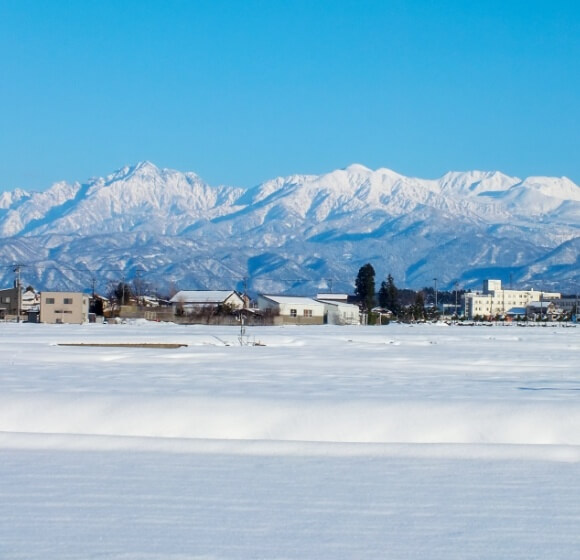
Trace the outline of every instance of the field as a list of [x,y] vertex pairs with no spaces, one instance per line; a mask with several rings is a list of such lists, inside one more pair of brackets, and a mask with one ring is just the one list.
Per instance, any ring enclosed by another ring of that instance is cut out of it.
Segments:
[[250,327],[241,345],[237,328],[138,322],[124,325],[65,326],[0,323],[0,559],[254,559],[258,558],[311,559],[569,559],[577,556],[580,545],[580,328],[570,327],[391,325],[380,327]]

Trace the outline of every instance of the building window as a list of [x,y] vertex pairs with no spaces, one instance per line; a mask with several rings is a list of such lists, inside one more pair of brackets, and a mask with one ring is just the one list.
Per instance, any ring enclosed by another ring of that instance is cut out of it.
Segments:
[[53,304],[55,303],[55,299],[53,298],[46,298],[45,301],[46,304]]
[[10,297],[8,296],[4,297],[6,298],[2,298],[4,299],[4,303],[10,303]]
[[295,309],[290,309],[290,317],[297,317],[297,310]]
[[73,301],[73,299],[71,298],[64,298],[63,303],[66,305],[72,305]]
[[304,317],[312,317],[312,310],[310,309],[304,309],[303,313]]

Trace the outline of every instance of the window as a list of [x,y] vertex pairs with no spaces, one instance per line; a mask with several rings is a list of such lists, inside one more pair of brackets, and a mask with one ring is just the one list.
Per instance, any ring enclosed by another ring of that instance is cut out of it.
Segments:
[[290,317],[297,317],[297,310],[295,309],[290,309]]
[[4,299],[4,303],[10,303],[10,296],[6,296],[6,297],[2,299]]
[[55,299],[53,298],[46,298],[45,301],[46,304],[53,304],[55,303]]
[[303,313],[304,317],[312,317],[312,310],[310,309],[304,309]]
[[73,303],[73,299],[71,298],[64,298],[63,303],[66,305],[71,305]]

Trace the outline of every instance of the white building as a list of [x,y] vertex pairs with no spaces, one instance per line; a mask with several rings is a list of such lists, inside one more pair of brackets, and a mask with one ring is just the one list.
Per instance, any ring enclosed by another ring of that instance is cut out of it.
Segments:
[[560,293],[529,290],[508,290],[502,289],[501,280],[485,280],[483,284],[483,291],[479,292],[465,293],[464,297],[465,311],[466,316],[470,319],[477,317],[492,318],[499,315],[504,316],[511,308],[526,308],[532,301],[550,301],[561,297]]
[[262,311],[269,311],[281,317],[282,322],[290,324],[323,324],[324,320],[325,308],[323,303],[307,297],[289,296],[259,295],[257,300],[258,308]]
[[346,303],[346,301],[319,299],[316,300],[324,305],[324,312],[325,322],[329,324],[344,325],[359,325],[361,321],[360,318],[360,310],[357,305]]
[[244,306],[244,301],[241,295],[233,290],[199,290],[189,291],[183,290],[176,293],[169,301],[176,309],[180,307],[185,314],[194,313],[210,308],[218,309],[223,306],[228,306],[234,309],[242,309]]

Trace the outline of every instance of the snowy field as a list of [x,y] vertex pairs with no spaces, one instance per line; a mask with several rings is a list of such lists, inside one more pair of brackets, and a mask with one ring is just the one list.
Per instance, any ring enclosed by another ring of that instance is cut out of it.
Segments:
[[[361,559],[569,559],[579,557],[580,541],[580,328],[548,327],[466,327],[433,325],[368,327],[269,327],[248,329],[249,340],[263,345],[240,346],[237,328],[138,323],[123,325],[64,326],[0,323],[0,559]],[[184,344],[171,348],[90,345],[132,344]]]

